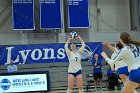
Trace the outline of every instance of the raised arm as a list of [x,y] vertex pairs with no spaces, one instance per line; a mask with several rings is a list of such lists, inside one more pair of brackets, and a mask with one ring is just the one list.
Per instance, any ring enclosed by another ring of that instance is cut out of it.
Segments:
[[103,44],[109,48],[110,50],[114,52],[115,51],[115,47],[112,46],[108,41],[104,41]]
[[81,48],[79,49],[79,53],[82,54],[85,48],[85,44],[82,38],[80,38],[82,37],[78,35],[77,38],[82,44]]
[[65,50],[68,56],[69,54],[70,56],[70,51],[68,47],[68,43],[69,44],[71,40],[70,36],[68,36],[68,38],[65,44]]
[[110,66],[112,66],[117,62],[119,62],[119,60],[124,59],[126,54],[127,54],[127,51],[123,50],[121,51],[120,49],[120,51],[116,56],[114,59],[110,59],[105,52],[102,52],[101,54],[105,59]]

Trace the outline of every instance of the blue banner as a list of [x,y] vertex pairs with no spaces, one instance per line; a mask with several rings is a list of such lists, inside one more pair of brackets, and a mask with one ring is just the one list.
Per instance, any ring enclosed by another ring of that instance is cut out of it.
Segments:
[[89,7],[88,0],[68,0],[68,16],[69,28],[89,28],[90,27],[89,16]]
[[[0,65],[9,64],[10,60],[12,60],[15,62],[13,63],[20,64],[25,64],[42,63],[59,62],[68,62],[68,60],[67,56],[65,52],[64,45],[66,44],[43,44],[39,45],[23,45],[7,46],[0,46]],[[83,54],[82,55],[82,60],[88,60],[92,58],[95,53],[100,55],[102,51],[102,43],[98,42],[96,43],[86,43],[86,47]],[[82,44],[76,44],[77,48],[78,49],[81,45]],[[99,58],[102,59],[101,55]]]
[[62,10],[61,5],[62,7],[61,2],[63,0],[40,0],[40,25],[41,29],[62,29],[62,24],[61,15],[62,11],[60,10]]
[[13,29],[16,30],[31,30],[35,29],[34,20],[34,0],[12,0],[12,15],[13,19],[12,17],[13,21]]

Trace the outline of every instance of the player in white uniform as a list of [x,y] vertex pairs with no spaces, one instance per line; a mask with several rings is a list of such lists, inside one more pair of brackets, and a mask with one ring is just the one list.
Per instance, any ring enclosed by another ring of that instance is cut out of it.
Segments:
[[123,44],[123,47],[116,56],[113,60],[109,58],[108,57],[105,52],[102,52],[101,54],[110,65],[112,65],[118,62],[122,59],[127,65],[130,71],[129,79],[126,81],[122,90],[123,93],[137,93],[133,91],[139,86],[140,82],[140,48],[137,46],[140,46],[140,41],[135,40],[131,38],[129,33],[125,32],[123,32],[122,34],[121,32],[120,39],[121,44]]
[[[129,75],[128,68],[127,64],[124,62],[122,61],[124,60],[121,60],[115,63],[115,70],[118,71],[119,76],[123,82],[123,84],[124,84],[126,80],[127,80]],[[109,42],[105,41],[104,40],[104,45],[106,45],[109,49],[113,51],[113,54],[111,55],[111,59],[114,59],[117,54],[119,51],[119,50],[123,48],[123,45],[121,43],[117,43],[115,48],[114,46],[113,48],[112,44],[111,46]],[[114,64],[113,66],[110,67],[113,68],[114,68]]]
[[71,93],[74,86],[74,82],[75,80],[77,81],[77,85],[79,90],[79,93],[83,93],[83,82],[82,73],[81,60],[81,56],[85,48],[85,44],[81,37],[78,35],[77,38],[82,44],[81,48],[78,50],[76,49],[76,45],[72,44],[71,43],[70,48],[69,50],[68,45],[72,39],[73,38],[68,37],[68,39],[65,45],[66,54],[67,54],[69,61],[68,76],[68,88],[67,93]]

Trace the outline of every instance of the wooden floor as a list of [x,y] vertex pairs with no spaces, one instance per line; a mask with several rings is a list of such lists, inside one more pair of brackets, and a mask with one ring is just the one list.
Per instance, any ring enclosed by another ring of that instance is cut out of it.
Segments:
[[[121,93],[121,91],[120,90],[117,90],[113,91],[95,91],[97,92],[92,91],[88,92],[83,92],[86,93]],[[50,93],[66,93],[66,91],[50,91],[52,92],[47,92]],[[74,91],[71,93],[80,93],[78,91]]]
[[[89,92],[85,92],[85,91],[84,89],[84,93],[121,93],[121,90],[110,90],[112,91],[104,90],[101,91],[97,90],[99,91],[90,90]],[[66,90],[56,90],[54,91],[55,90],[48,92],[28,92],[31,93],[66,93]],[[78,90],[77,91],[76,89],[71,92],[73,93],[79,93]],[[135,90],[138,92],[136,93],[140,93],[140,89]]]
[[[108,91],[96,91],[96,92],[92,90],[89,92],[83,92],[86,93],[121,93],[121,90]],[[66,93],[66,91],[52,91],[50,92],[46,92],[49,93]],[[80,93],[76,90],[75,90],[71,93]],[[137,90],[138,93],[140,93],[140,90]]]
[[[121,91],[98,91],[96,92],[83,92],[86,93],[121,93]],[[50,93],[67,93],[63,91],[53,91],[51,92],[47,92]],[[80,93],[78,91],[74,91],[71,93]]]

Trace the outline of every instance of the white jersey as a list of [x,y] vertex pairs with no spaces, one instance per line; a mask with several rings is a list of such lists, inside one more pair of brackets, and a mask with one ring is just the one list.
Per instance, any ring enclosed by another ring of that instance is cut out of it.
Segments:
[[136,45],[129,45],[131,46],[126,46],[119,51],[119,52],[114,59],[112,59],[106,58],[106,60],[110,65],[114,65],[115,63],[120,62],[118,61],[122,59],[127,65],[129,69],[129,71],[137,69],[140,67],[140,48],[135,46]]
[[[116,71],[119,67],[120,68],[127,66],[127,65],[122,59],[120,60],[119,61],[115,63],[115,69]],[[115,48],[115,50],[113,54],[111,55],[111,59],[114,59],[119,52],[119,50]],[[110,67],[114,67],[114,65],[112,66]]]
[[77,52],[73,52],[68,49],[68,44],[65,44],[65,48],[69,61],[69,65],[68,72],[73,73],[75,73],[81,69],[82,69],[81,64],[81,56],[85,48],[85,43],[83,42],[81,47]]

